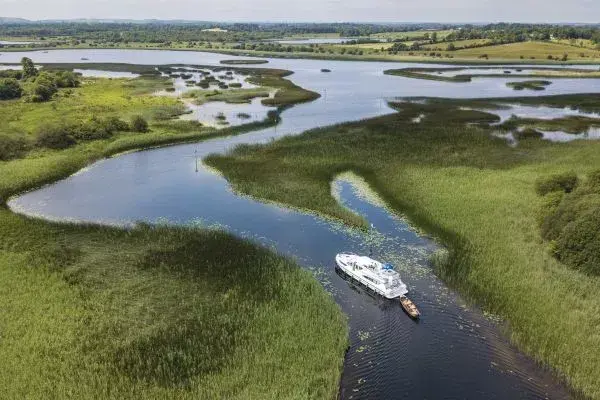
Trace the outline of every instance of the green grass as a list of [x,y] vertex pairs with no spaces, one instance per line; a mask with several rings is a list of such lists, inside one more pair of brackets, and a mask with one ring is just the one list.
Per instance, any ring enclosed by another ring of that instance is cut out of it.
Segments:
[[0,398],[230,398],[234,399],[335,398],[346,342],[345,322],[338,308],[313,277],[290,261],[256,245],[217,231],[190,229],[139,227],[128,231],[109,228],[53,224],[27,219],[0,209],[0,273],[3,283],[0,292],[3,372],[0,378]]
[[272,98],[263,99],[261,103],[266,106],[273,106],[283,108],[291,106],[295,104],[303,103],[313,101],[319,98],[320,94],[305,89],[284,78],[290,74],[289,71],[281,70],[264,70],[262,73],[252,75],[247,81],[263,87],[275,88],[277,91]]
[[232,104],[248,103],[253,99],[258,97],[262,98],[270,96],[269,88],[261,87],[260,88],[244,89],[234,89],[225,91],[215,90],[195,90],[186,93],[184,97],[193,98],[195,103],[200,105],[208,101],[223,101]]
[[[518,59],[521,55],[525,58],[545,59],[549,55],[560,59],[565,53],[569,55],[569,59],[598,58],[598,51],[583,48],[579,49],[572,46],[556,43],[536,41],[523,42],[500,45],[487,46],[481,48],[463,49],[452,52],[457,57],[477,57],[483,54],[487,54],[489,58],[495,59],[499,58],[510,59]],[[584,55],[586,57],[581,57],[580,53]]]
[[[451,250],[447,261],[436,266],[439,275],[469,298],[475,300],[485,308],[506,318],[508,335],[519,347],[552,368],[575,388],[591,398],[600,399],[600,280],[572,269],[556,260],[540,234],[539,217],[545,201],[536,194],[536,183],[539,178],[572,171],[583,177],[600,166],[600,142],[578,141],[562,144],[538,140],[524,140],[514,149],[503,140],[492,136],[494,129],[486,125],[494,119],[489,114],[459,109],[467,100],[454,104],[450,100],[430,104],[397,104],[400,113],[368,120],[319,129],[264,145],[239,147],[226,156],[211,155],[204,161],[223,172],[237,190],[258,197],[314,210],[353,224],[360,224],[330,194],[330,183],[338,173],[350,170],[364,177],[393,208],[409,216],[412,221],[434,235]],[[539,103],[563,103],[587,98],[580,96],[540,98]],[[598,98],[588,95],[586,108],[599,107]],[[411,119],[425,113],[425,118],[417,125]]]
[[[339,308],[310,273],[298,267],[295,263],[253,243],[213,229],[140,226],[128,229],[50,222],[15,215],[3,206],[9,196],[67,176],[99,158],[132,149],[236,133],[279,121],[277,112],[264,121],[217,132],[190,122],[166,120],[152,121],[149,133],[123,133],[109,139],[85,142],[64,150],[34,150],[23,158],[0,162],[0,281],[0,358],[3,362],[0,377],[0,398],[140,398],[315,399],[336,398],[347,339],[346,321]],[[130,114],[154,114],[155,108],[175,105],[177,100],[147,95],[153,86],[143,80],[93,79],[67,96],[62,95],[48,103],[0,102],[4,116],[0,130],[4,135],[28,135],[46,121],[82,119],[92,115],[125,117]]]

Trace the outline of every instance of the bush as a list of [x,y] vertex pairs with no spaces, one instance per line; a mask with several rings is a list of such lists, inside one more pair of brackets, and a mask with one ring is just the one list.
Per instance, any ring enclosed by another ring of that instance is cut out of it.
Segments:
[[55,149],[61,149],[66,148],[80,141],[87,141],[111,138],[116,131],[129,131],[129,125],[125,122],[115,117],[101,119],[94,117],[87,121],[76,123],[68,123],[46,127],[40,130],[38,134],[37,145],[43,147]]
[[68,129],[63,126],[52,126],[50,127],[42,128],[37,136],[36,144],[41,147],[52,149],[64,149],[76,144],[76,140],[71,134]]
[[108,128],[109,129],[114,132],[121,131],[129,131],[130,127],[128,123],[116,117],[111,117],[106,120],[106,124]]
[[555,191],[562,191],[566,193],[570,193],[577,187],[578,181],[578,177],[573,173],[564,173],[566,174],[555,175],[548,178],[539,179],[536,183],[536,190],[537,194],[542,196]]
[[79,87],[80,83],[78,75],[70,71],[60,71],[53,74],[54,75],[55,86],[59,88],[72,88]]
[[149,128],[148,123],[143,117],[138,115],[138,116],[133,117],[131,123],[131,130],[134,132],[140,132],[138,133],[148,132]]
[[110,138],[116,131],[125,131],[129,130],[129,125],[125,122],[115,117],[113,117],[106,119],[100,119],[93,117],[89,121],[82,123],[63,127],[63,129],[76,139],[86,141],[104,139]]
[[542,210],[541,229],[542,237],[551,242],[553,252],[557,259],[574,269],[593,275],[600,275],[600,221],[600,170],[591,174],[585,182],[577,187],[573,192],[568,194],[555,190],[545,197],[545,203]]
[[12,78],[6,78],[4,79],[0,79],[0,100],[8,100],[13,99],[20,98],[22,94],[22,89],[19,83],[16,79]]
[[46,72],[43,72],[39,74],[30,88],[31,97],[31,101],[36,102],[41,102],[49,100],[57,91],[57,88],[55,80],[53,76]]
[[16,137],[4,135],[0,135],[0,160],[5,161],[16,158],[21,157],[30,147],[28,142],[22,137]]
[[561,234],[556,241],[555,246],[555,251],[557,258],[574,269],[593,275],[600,275],[600,229],[600,208],[592,208],[565,226]]
[[22,71],[9,69],[10,70],[0,70],[0,78],[12,78],[17,80],[21,80],[23,76]]

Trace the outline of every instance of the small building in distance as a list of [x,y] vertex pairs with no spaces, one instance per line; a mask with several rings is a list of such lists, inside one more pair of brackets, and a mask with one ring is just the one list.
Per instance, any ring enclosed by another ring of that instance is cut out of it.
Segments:
[[224,33],[229,31],[228,30],[217,27],[216,28],[204,29],[201,31],[206,32],[220,32]]

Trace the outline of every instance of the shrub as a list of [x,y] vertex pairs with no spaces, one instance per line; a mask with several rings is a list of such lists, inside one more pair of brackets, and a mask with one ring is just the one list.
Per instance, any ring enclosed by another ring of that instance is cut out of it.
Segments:
[[0,79],[0,100],[8,100],[13,99],[20,98],[22,94],[22,89],[19,83],[16,79],[12,78],[6,78],[4,79]]
[[33,84],[30,88],[31,97],[31,101],[36,102],[41,102],[49,100],[56,92],[57,88],[55,80],[53,76],[46,72],[43,72],[38,75]]
[[133,132],[137,132],[141,133],[149,131],[149,127],[148,123],[143,117],[138,115],[138,116],[133,117],[131,121],[131,129]]
[[37,136],[36,144],[41,147],[52,149],[64,149],[76,144],[76,141],[71,134],[70,131],[63,126],[49,126],[41,129]]
[[111,117],[106,120],[106,124],[107,128],[114,132],[123,131],[129,131],[130,127],[128,123],[116,117]]
[[572,192],[576,187],[578,183],[578,177],[573,173],[564,173],[566,174],[555,175],[548,178],[544,178],[540,179],[536,182],[536,192],[542,196],[555,191],[562,191],[566,193]]
[[54,79],[56,87],[61,88],[74,88],[79,86],[80,82],[78,76],[74,73],[70,71],[60,71],[55,73],[54,74]]
[[104,139],[110,138],[116,131],[126,131],[130,129],[127,123],[115,117],[113,117],[106,119],[99,119],[95,117],[86,122],[63,127],[63,129],[76,139],[86,141]]
[[542,211],[541,228],[542,238],[551,241],[553,254],[562,262],[572,268],[589,274],[600,275],[600,231],[598,227],[600,223],[600,170],[589,175],[587,180],[576,188],[572,193],[566,194],[559,191],[555,191],[546,196]]
[[600,208],[592,208],[575,219],[566,225],[561,234],[556,241],[555,250],[558,259],[573,268],[592,275],[600,275],[600,231],[598,228],[600,225]]
[[5,135],[0,135],[0,160],[5,161],[16,158],[21,157],[30,147],[28,142],[22,137],[9,136]]
[[13,78],[17,80],[21,80],[23,77],[22,71],[9,69],[7,70],[0,70],[0,78]]

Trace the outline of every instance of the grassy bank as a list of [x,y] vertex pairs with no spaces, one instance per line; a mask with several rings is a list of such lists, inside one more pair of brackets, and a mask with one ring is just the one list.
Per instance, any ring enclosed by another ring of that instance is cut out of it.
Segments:
[[[117,49],[126,50],[130,49],[159,51],[170,50],[198,52],[206,52],[237,56],[282,58],[289,59],[304,59],[350,61],[410,62],[414,63],[470,65],[479,64],[485,65],[494,64],[498,65],[505,64],[573,65],[599,64],[600,60],[600,51],[579,58],[577,49],[571,46],[565,45],[566,48],[555,48],[551,60],[544,56],[540,57],[530,56],[525,52],[523,58],[517,53],[508,51],[485,58],[481,56],[486,54],[488,47],[467,50],[479,50],[479,52],[472,51],[464,54],[458,51],[434,52],[427,50],[423,52],[400,52],[393,54],[375,49],[371,52],[360,54],[340,53],[343,48],[347,49],[353,46],[344,46],[328,45],[332,49],[320,53],[296,51],[290,53],[285,52],[246,50],[240,50],[225,46],[198,47],[190,48],[184,43],[178,44],[174,43],[169,46],[157,43],[138,43],[133,42],[126,44],[121,43],[117,45],[91,46],[84,44],[76,46],[69,45],[54,47],[42,47],[33,49],[25,48],[3,48],[2,52],[50,51],[60,49],[75,49],[94,50]],[[575,52],[565,61],[561,61],[566,51]],[[386,47],[387,43],[382,43],[382,47]],[[356,45],[358,51],[361,45]]]
[[[517,148],[509,147],[504,140],[490,135],[494,130],[487,125],[498,118],[491,114],[460,109],[464,100],[455,104],[449,100],[435,104],[397,104],[398,114],[310,131],[300,136],[287,138],[265,145],[240,147],[227,156],[209,156],[206,162],[222,171],[236,189],[251,195],[318,211],[354,223],[330,194],[331,180],[340,172],[351,170],[363,176],[393,208],[407,215],[417,224],[440,238],[451,250],[447,260],[438,260],[438,273],[448,282],[489,310],[504,316],[511,339],[525,351],[551,367],[575,388],[592,398],[600,398],[600,320],[598,316],[600,280],[572,269],[555,259],[540,234],[539,219],[545,200],[536,194],[536,183],[540,178],[571,171],[584,178],[600,165],[600,142],[577,141],[566,144],[552,143],[538,139],[523,139]],[[564,104],[577,99],[576,95],[536,100],[540,103]],[[584,95],[579,99],[587,101],[587,108],[598,107],[598,96]],[[421,114],[426,115],[419,124],[412,121]]]
[[[0,210],[0,355],[0,398],[226,398],[231,399],[336,398],[348,329],[339,308],[311,274],[273,252],[220,231],[208,229],[140,226],[126,230],[92,225],[56,224],[15,215],[2,206]],[[165,119],[165,111],[179,106],[176,99],[147,95],[166,83],[160,78],[143,78],[132,80],[86,79],[80,88],[62,92],[48,103],[36,104],[13,101],[0,102],[3,115],[0,131],[7,138],[21,137],[34,143],[39,130],[49,124],[87,120],[95,116],[125,119],[133,115],[146,115],[150,122],[150,132],[117,132],[109,138],[82,141],[62,150],[36,146],[11,161],[0,161],[0,198],[3,204],[10,195],[65,177],[97,159],[126,150],[237,133],[256,126],[245,126],[218,131],[191,123]],[[277,115],[259,124],[277,124]]]

